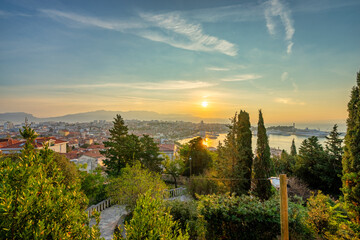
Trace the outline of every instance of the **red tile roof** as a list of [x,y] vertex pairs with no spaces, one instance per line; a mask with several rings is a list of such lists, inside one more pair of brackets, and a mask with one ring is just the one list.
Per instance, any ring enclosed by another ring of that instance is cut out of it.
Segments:
[[170,152],[174,151],[174,144],[159,144],[159,151],[161,152],[172,151]]

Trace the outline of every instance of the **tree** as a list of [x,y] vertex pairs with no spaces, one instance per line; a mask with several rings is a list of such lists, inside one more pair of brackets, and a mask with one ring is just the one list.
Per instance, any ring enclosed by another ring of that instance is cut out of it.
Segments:
[[6,158],[0,160],[0,237],[6,239],[96,239],[97,231],[88,227],[88,220],[85,210],[87,204],[87,200],[80,190],[78,182],[66,185],[64,181],[64,176],[54,160],[54,153],[46,146],[40,151],[34,148],[35,133],[27,124],[20,133],[26,139],[26,143],[20,157],[16,161]]
[[329,192],[328,186],[330,180],[331,182],[331,176],[327,176],[326,172],[329,166],[328,164],[327,157],[323,149],[323,148],[319,142],[317,137],[313,136],[303,141],[300,147],[298,157],[296,158],[295,175],[309,185],[310,188],[315,189],[319,189],[325,192]]
[[184,172],[185,166],[183,161],[179,158],[175,158],[174,160],[170,160],[169,157],[166,156],[165,160],[163,161],[163,165],[165,169],[164,173],[172,176],[174,180],[175,188],[177,188],[177,177],[178,177]]
[[94,172],[88,173],[86,171],[82,171],[80,172],[81,186],[81,190],[85,193],[89,200],[89,205],[92,205],[98,203],[103,200],[106,199],[105,182],[105,178],[101,175],[102,170],[100,168],[96,168]]
[[114,200],[119,203],[127,205],[129,210],[133,210],[136,204],[137,199],[140,195],[150,191],[154,197],[164,197],[164,190],[167,189],[166,185],[161,179],[160,175],[149,170],[141,168],[141,163],[137,161],[133,166],[128,165],[124,168],[122,170],[120,177],[112,179],[108,185],[107,194]]
[[113,122],[115,126],[110,130],[110,136],[109,141],[103,143],[108,149],[100,152],[108,158],[103,162],[106,167],[106,171],[109,175],[113,176],[117,176],[121,173],[121,169],[125,167],[128,163],[131,167],[135,161],[140,160],[144,167],[156,172],[160,172],[161,170],[160,166],[162,159],[158,156],[160,155],[158,146],[157,145],[152,138],[147,135],[143,135],[143,137],[139,139],[139,137],[133,134],[128,134],[128,129],[120,115],[117,115]]
[[109,130],[110,134],[109,141],[104,142],[104,146],[108,148],[104,151],[101,151],[102,154],[106,156],[106,158],[103,162],[106,167],[106,171],[109,175],[116,176],[120,174],[122,168],[126,167],[126,157],[125,153],[126,149],[125,150],[126,137],[129,129],[125,125],[124,121],[121,116],[117,114],[113,122],[114,125],[112,129]]
[[[133,240],[143,239],[156,240],[185,240],[190,238],[186,230],[184,234],[183,234],[177,222],[173,220],[173,218],[170,214],[170,210],[163,205],[162,199],[154,197],[151,193],[147,192],[147,193],[141,195],[137,201],[136,206],[134,210],[132,220],[131,218],[130,222],[125,223],[126,235],[126,239]],[[119,233],[114,236],[115,240],[119,239],[123,239]],[[117,232],[122,232],[121,230]]]
[[235,188],[235,192],[239,194],[249,192],[251,185],[251,177],[253,160],[252,143],[251,145],[252,139],[252,135],[249,114],[245,111],[240,111],[240,114],[238,115],[238,119],[235,130],[236,137],[235,142],[236,140],[236,147],[238,156],[237,159],[237,165],[235,169],[235,175],[239,178],[245,178],[244,183],[238,182],[238,187]]
[[352,214],[356,222],[360,225],[360,156],[360,70],[357,74],[357,86],[353,87],[351,94],[351,98],[348,104],[348,108],[347,131],[345,138],[344,156],[342,160],[343,172],[343,179],[342,177],[343,186],[342,191],[344,195],[344,200],[349,212]]
[[294,139],[293,138],[291,147],[290,152],[291,156],[296,156],[297,154],[297,152]]
[[340,190],[342,183],[341,179],[342,173],[342,161],[343,149],[342,145],[343,139],[339,138],[340,134],[337,130],[337,125],[335,124],[331,133],[326,137],[325,148],[326,148],[325,152],[327,153],[328,163],[329,167],[327,169],[328,175],[332,177],[332,180],[329,181],[329,192],[334,195],[339,195],[341,191]]
[[218,158],[216,160],[216,167],[220,177],[233,179],[228,183],[232,192],[235,192],[240,195],[246,193],[250,190],[253,156],[251,143],[252,133],[249,127],[251,127],[248,113],[244,111],[240,111],[240,114],[235,113],[234,117],[230,119],[232,123],[228,126],[229,130],[223,145],[220,144],[217,151]]
[[140,139],[141,151],[140,155],[140,159],[144,167],[147,168],[152,171],[157,172],[161,172],[161,164],[163,160],[164,159],[160,156],[158,144],[153,141],[155,140],[147,135],[143,135],[142,139],[141,137]]
[[263,118],[261,110],[259,110],[258,132],[257,133],[257,143],[256,156],[254,160],[254,167],[253,167],[256,186],[254,192],[260,199],[265,200],[269,199],[272,194],[271,190],[272,188],[271,184],[269,180],[263,180],[268,179],[271,175],[272,171],[271,166],[270,149],[267,136]]
[[191,175],[198,175],[204,173],[205,170],[211,165],[212,161],[211,155],[204,144],[203,145],[203,140],[201,137],[197,137],[189,141],[190,142],[181,148],[180,152],[180,156],[184,159],[185,165],[185,170],[184,175],[189,176],[190,176],[190,172],[191,170]]

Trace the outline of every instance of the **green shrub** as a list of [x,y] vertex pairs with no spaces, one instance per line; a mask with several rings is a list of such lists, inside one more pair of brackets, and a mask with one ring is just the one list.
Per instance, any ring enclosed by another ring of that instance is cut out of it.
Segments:
[[[243,195],[240,197],[233,195],[210,195],[208,196],[201,196],[198,209],[206,222],[206,239],[266,239],[264,240],[273,239],[280,235],[280,205],[278,195],[266,201],[260,201],[257,197]],[[309,232],[303,223],[305,211],[303,206],[289,202],[289,223],[290,235],[295,237],[291,239],[310,239]]]
[[[131,240],[147,239],[150,240],[184,240],[189,239],[189,237],[186,230],[184,234],[183,234],[178,225],[172,218],[169,212],[169,209],[164,206],[161,198],[153,198],[151,192],[148,192],[143,195],[141,194],[136,202],[136,206],[133,212],[133,216],[130,222],[125,223],[126,235],[126,239]],[[116,234],[113,239],[123,239],[120,234]]]
[[107,194],[114,200],[122,204],[126,204],[129,211],[131,211],[134,209],[137,200],[140,195],[150,191],[152,196],[157,198],[160,197],[164,197],[164,190],[167,189],[166,185],[161,179],[160,174],[154,173],[147,169],[142,169],[140,162],[136,162],[132,167],[128,165],[122,169],[120,177],[111,180],[107,188]]
[[307,206],[308,208],[308,216],[306,220],[306,223],[311,230],[313,231],[317,238],[322,239],[359,239],[360,237],[359,230],[360,232],[360,226],[357,225],[351,222],[346,211],[344,209],[341,202],[337,201],[333,201],[329,196],[322,194],[320,190],[316,195],[314,193],[308,200]]
[[190,239],[205,239],[205,235],[206,231],[203,219],[199,213],[197,209],[197,203],[194,201],[189,201],[185,202],[177,200],[167,201],[165,203],[170,209],[170,213],[173,217],[174,220],[178,221],[180,227],[184,232],[188,227]]
[[214,178],[209,174],[208,173],[198,176],[192,176],[190,180],[188,188],[190,193],[192,197],[197,198],[197,195],[205,195],[223,193],[227,192],[229,189],[224,183],[223,181],[220,181],[215,178]]

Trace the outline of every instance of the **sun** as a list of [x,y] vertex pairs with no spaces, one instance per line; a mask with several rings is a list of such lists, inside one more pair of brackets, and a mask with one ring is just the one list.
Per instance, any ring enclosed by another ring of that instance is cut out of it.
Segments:
[[201,103],[202,107],[207,107],[208,106],[208,102],[206,101],[204,101]]

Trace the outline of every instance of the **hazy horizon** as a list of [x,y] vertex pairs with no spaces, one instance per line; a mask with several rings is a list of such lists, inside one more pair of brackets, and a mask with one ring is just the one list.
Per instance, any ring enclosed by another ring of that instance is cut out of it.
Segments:
[[252,123],[256,123],[259,109],[263,111],[265,120],[267,124],[304,123],[336,123],[345,122],[350,92],[356,81],[356,73],[360,68],[360,2],[355,0],[288,1],[284,0],[244,1],[227,0],[223,1],[113,1],[44,1],[4,0],[0,4],[0,112],[26,112],[40,118],[100,110],[119,111],[151,111],[163,114],[184,114],[206,119],[227,119],[240,109],[250,113]]

